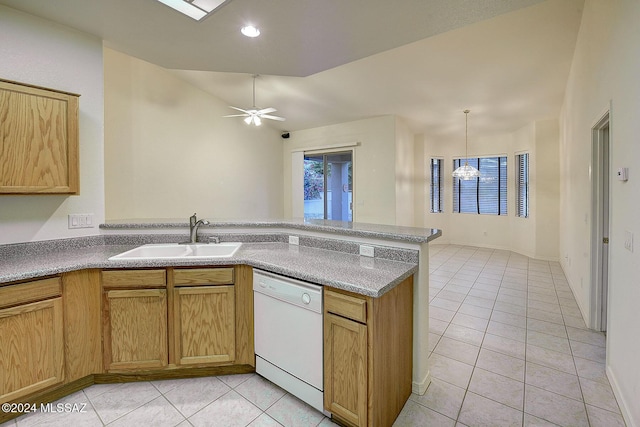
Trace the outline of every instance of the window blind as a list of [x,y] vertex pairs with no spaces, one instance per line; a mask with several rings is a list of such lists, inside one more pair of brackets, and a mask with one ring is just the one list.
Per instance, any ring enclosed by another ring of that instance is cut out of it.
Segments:
[[443,159],[432,158],[430,162],[431,176],[430,190],[431,202],[431,208],[430,213],[440,213],[443,211],[442,206],[442,185],[443,187],[442,177]]
[[[507,215],[507,157],[486,157],[482,158],[472,158],[466,159],[470,165],[480,170],[481,177],[466,181],[458,179],[453,179],[453,211],[457,213],[465,213]],[[464,164],[465,159],[454,159],[453,169]]]
[[525,153],[516,155],[516,216],[527,218],[529,213],[529,153]]

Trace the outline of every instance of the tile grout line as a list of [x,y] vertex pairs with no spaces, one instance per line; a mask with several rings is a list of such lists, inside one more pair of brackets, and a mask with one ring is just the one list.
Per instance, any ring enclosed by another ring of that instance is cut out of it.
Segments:
[[[527,267],[527,278],[526,276],[527,297],[525,301],[525,334],[524,357],[523,389],[522,416],[522,425],[525,426],[526,408],[527,384],[526,380],[527,378],[528,365],[527,360],[528,335],[529,333],[528,329],[529,321],[528,313],[529,309],[529,302],[528,298],[529,290],[529,276],[528,272],[529,270]],[[527,266],[529,266],[528,259],[527,261]]]

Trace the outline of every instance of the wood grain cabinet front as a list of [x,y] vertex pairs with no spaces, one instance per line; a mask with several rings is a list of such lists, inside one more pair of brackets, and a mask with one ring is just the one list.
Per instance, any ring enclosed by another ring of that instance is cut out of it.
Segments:
[[164,282],[165,270],[116,270],[118,271],[102,271],[103,297],[103,341],[104,367],[107,372],[117,371],[153,369],[162,368],[168,365],[167,310],[167,290]]
[[[103,300],[103,328],[104,364],[106,372],[129,371],[180,367],[228,365],[236,363],[252,364],[252,360],[247,357],[247,337],[240,340],[240,361],[237,360],[236,314],[237,310],[235,271],[242,277],[246,276],[241,267],[219,267],[215,268],[179,268],[136,270],[106,270],[102,272]],[[242,304],[249,303],[242,297]],[[246,317],[241,311],[241,320]],[[243,319],[241,326],[247,321]]]
[[366,426],[367,414],[367,326],[363,324],[329,313],[324,316],[324,352],[325,386],[324,396],[325,402],[325,408],[336,416],[354,426]]
[[234,267],[221,267],[219,268],[176,268],[172,270],[170,282],[173,286],[173,342],[176,365],[230,364],[235,361],[236,345]]
[[174,321],[175,341],[177,357],[176,363],[180,365],[189,365],[219,363],[232,363],[235,359],[235,304],[234,285],[212,286],[180,287],[174,289]]
[[167,320],[166,316],[167,304],[166,289],[137,289],[135,290],[112,290],[105,293],[104,353],[105,359],[105,367],[107,371],[141,369],[162,368],[168,364],[167,332]]
[[0,194],[79,194],[79,166],[78,95],[4,80],[0,80]]
[[357,427],[371,426],[378,427],[388,427],[392,425],[409,397],[412,387],[413,281],[411,276],[377,299],[327,287],[324,291],[324,408],[332,413],[334,419],[345,425]]
[[3,286],[0,291],[0,403],[12,401],[63,382],[64,378],[64,349],[62,289],[59,277],[12,285]]

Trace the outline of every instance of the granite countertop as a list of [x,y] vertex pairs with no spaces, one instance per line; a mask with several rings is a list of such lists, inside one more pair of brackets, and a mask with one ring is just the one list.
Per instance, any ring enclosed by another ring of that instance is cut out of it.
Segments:
[[[441,236],[441,230],[437,229],[375,224],[316,219],[290,219],[288,220],[279,220],[215,221],[211,220],[209,225],[200,227],[200,230],[205,230],[227,228],[281,228],[319,232],[337,235],[366,238],[382,239],[418,243],[425,243]],[[164,229],[189,227],[188,219],[138,219],[134,220],[113,220],[99,226],[103,230],[142,229]]]
[[82,247],[71,247],[28,254],[23,253],[11,254],[5,253],[0,260],[0,284],[58,274],[71,271],[90,268],[140,268],[178,266],[208,266],[246,264],[256,268],[314,283],[331,286],[373,297],[379,297],[419,269],[417,263],[396,261],[387,259],[363,257],[353,254],[311,247],[292,245],[281,242],[244,243],[232,257],[202,261],[196,260],[108,261],[109,257],[133,248],[139,245],[117,245],[99,244]]

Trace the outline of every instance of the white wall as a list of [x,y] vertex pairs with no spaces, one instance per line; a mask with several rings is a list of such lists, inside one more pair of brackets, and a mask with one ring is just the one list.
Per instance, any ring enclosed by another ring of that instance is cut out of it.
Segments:
[[640,275],[640,257],[637,247],[632,253],[624,248],[625,231],[640,232],[640,167],[640,145],[638,141],[640,133],[640,86],[637,81],[640,74],[640,3],[636,0],[586,0],[585,6],[561,118],[561,165],[560,253],[562,265],[570,285],[589,325],[591,251],[590,250],[591,210],[591,129],[611,103],[611,165],[613,169],[624,166],[629,167],[629,182],[611,181],[609,303],[607,327],[607,371],[628,426],[640,426],[640,370],[638,366],[640,318],[640,287],[637,282]]
[[[432,139],[428,134],[416,137],[415,150],[416,156],[422,158],[421,172],[416,165],[416,175],[424,175],[422,191],[416,189],[417,201],[424,206],[422,213],[424,226],[443,229],[443,235],[438,242],[511,250],[537,259],[558,260],[558,224],[557,219],[559,202],[558,169],[559,134],[557,119],[533,122],[510,134],[474,137],[469,138],[469,156],[507,156],[508,195],[507,216],[467,214],[452,214],[453,158],[464,157],[464,144],[458,141],[449,143]],[[530,155],[530,210],[528,218],[515,217],[515,155],[527,151]],[[444,172],[443,213],[430,213],[430,169],[427,162],[434,157],[443,158]]]
[[396,118],[395,126],[396,130],[395,145],[396,143],[395,164],[395,180],[396,184],[395,188],[396,198],[396,225],[403,226],[414,226],[415,222],[414,217],[415,210],[414,185],[415,181],[414,158],[415,153],[414,140],[414,136],[406,124],[400,119]]
[[292,151],[360,142],[359,146],[355,147],[354,167],[354,221],[360,222],[386,224],[396,224],[396,202],[395,191],[396,187],[395,156],[396,118],[392,116],[381,117],[292,132],[290,138],[285,140],[283,152],[284,176],[283,180],[284,190],[284,211],[287,218],[292,216],[291,165]]
[[531,192],[535,196],[532,202],[535,224],[535,258],[541,258],[559,260],[559,215],[560,193],[560,165],[559,142],[559,122],[556,118],[552,120],[539,121],[535,123],[535,156],[530,156],[530,167],[533,171],[535,179],[531,178]]
[[98,234],[97,228],[74,230],[69,230],[67,216],[71,213],[94,213],[95,224],[104,221],[103,159],[103,88],[102,43],[100,39],[0,5],[0,78],[81,94],[79,114],[80,144],[80,196],[44,195],[31,196],[25,195],[10,195],[0,196],[0,244],[52,239]]
[[178,78],[163,68],[116,51],[104,48],[105,79],[105,155],[106,219],[151,218],[186,218],[194,212],[200,217],[210,219],[235,219],[282,218],[282,140],[279,132],[265,125],[258,127],[246,125],[242,120],[221,117],[230,113],[228,104]]

